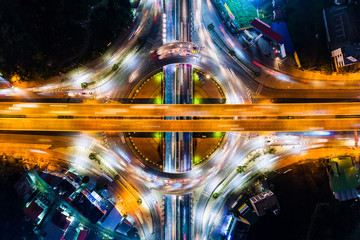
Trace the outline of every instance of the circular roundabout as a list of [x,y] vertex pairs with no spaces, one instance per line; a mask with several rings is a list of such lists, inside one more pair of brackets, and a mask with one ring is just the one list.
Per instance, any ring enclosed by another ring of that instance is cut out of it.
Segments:
[[[131,177],[149,184],[148,187],[156,189],[166,194],[182,194],[190,192],[201,186],[217,174],[220,170],[222,172],[230,167],[235,156],[236,151],[244,142],[245,138],[242,133],[224,133],[220,132],[206,133],[193,133],[192,162],[192,166],[191,170],[179,172],[171,172],[163,171],[164,147],[164,133],[159,131],[150,133],[130,132],[106,132],[104,135],[110,148],[118,157],[122,159],[122,165],[126,167],[128,172],[134,173]],[[208,71],[204,69],[213,69],[199,61],[199,64],[191,63],[193,67],[192,104],[240,104],[248,101],[248,95],[238,76],[231,71],[215,65],[213,71]],[[131,91],[118,91],[112,95],[112,100],[121,99],[121,103],[134,104],[163,104],[163,87],[164,79],[162,71],[163,66],[157,68],[141,69],[142,73],[136,71],[137,78],[127,82],[126,80],[120,85],[125,87],[131,84]],[[178,63],[173,59],[174,62],[164,66],[168,66],[185,63]],[[161,117],[157,117],[151,116],[152,119],[161,119]],[[230,77],[234,81],[227,81]],[[207,61],[210,65],[215,63]],[[130,89],[121,87],[118,89]],[[146,72],[151,72],[151,74],[146,74]],[[201,119],[206,119],[206,117],[201,117]]]
[[[163,141],[164,137],[164,132],[125,132],[127,133],[122,133],[127,144],[137,158],[150,167],[162,170],[163,166],[163,149],[164,145]],[[221,104],[226,103],[225,93],[214,76],[207,72],[194,68],[192,76],[193,78],[193,104]],[[145,104],[163,104],[162,94],[163,96],[163,72],[159,71],[154,75],[139,82],[137,86],[132,91],[129,96],[129,102],[134,104],[138,103]],[[192,134],[193,156],[193,169],[205,163],[222,144],[226,134],[222,132],[206,133],[197,132]]]

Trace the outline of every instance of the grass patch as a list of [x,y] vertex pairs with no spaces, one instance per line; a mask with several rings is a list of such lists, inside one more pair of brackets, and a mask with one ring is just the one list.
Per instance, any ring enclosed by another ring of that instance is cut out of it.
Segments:
[[[225,1],[231,12],[235,18],[234,21],[240,28],[249,26],[249,25],[253,19],[257,17],[256,9],[252,3],[250,1],[246,0],[225,0]],[[216,4],[220,9],[223,14],[228,14],[228,12],[226,8],[221,4],[220,0],[216,0],[215,2]]]
[[161,83],[163,79],[163,72],[160,72],[155,75],[154,76],[154,77],[156,81],[157,82]]
[[200,163],[201,161],[200,157],[198,155],[194,155],[196,156],[193,156],[193,165],[196,165]]

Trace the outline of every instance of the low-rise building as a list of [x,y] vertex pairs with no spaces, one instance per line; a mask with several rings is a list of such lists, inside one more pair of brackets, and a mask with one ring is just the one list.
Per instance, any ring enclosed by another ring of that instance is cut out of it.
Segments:
[[76,240],[85,240],[88,232],[87,230],[80,230]]
[[255,213],[259,216],[265,215],[268,211],[274,212],[276,215],[280,208],[280,206],[275,195],[272,191],[269,190],[267,191],[259,194],[250,198],[251,205],[253,206]]
[[335,198],[340,201],[344,201],[353,199],[358,198],[358,194],[355,188],[359,185],[358,180],[356,173],[356,170],[352,161],[351,157],[340,157],[338,158],[332,158],[330,161],[330,168],[328,172],[329,176],[329,182]]
[[104,220],[101,226],[108,229],[112,231],[116,230],[115,229],[120,223],[123,218],[118,210],[114,207],[113,207],[111,211],[106,215]]
[[39,175],[43,180],[53,188],[57,186],[62,180],[63,176],[61,174],[53,172],[43,172],[39,173]]
[[243,195],[240,195],[240,196],[237,200],[231,207],[231,211],[229,212],[233,214],[233,215],[229,224],[228,232],[228,236],[232,236],[235,239],[246,239],[251,225],[255,224],[257,222],[258,218],[258,217],[247,203],[247,201]]
[[54,189],[57,194],[61,196],[65,199],[69,198],[70,196],[76,189],[71,183],[64,178],[60,182]]
[[25,174],[23,174],[15,184],[14,187],[18,195],[22,197],[26,203],[32,194],[34,189],[33,188],[30,182],[27,178]]
[[30,204],[26,209],[25,207],[24,214],[25,216],[34,222],[37,222],[38,220],[39,215],[44,211],[44,209],[38,205],[35,201],[34,201],[30,203]]
[[[283,36],[282,36],[273,30],[272,30],[270,26],[265,23],[257,18],[256,18],[251,22],[250,26],[251,26],[262,34],[263,34],[272,40],[276,42],[278,42],[282,40],[283,38]],[[260,34],[259,36],[261,36]],[[254,41],[255,43],[255,40]]]
[[335,67],[337,71],[344,70],[350,71],[354,71],[360,68],[360,20],[354,8],[344,5],[339,6],[334,6],[327,9],[323,11],[323,16],[326,30],[326,34],[329,48],[331,52],[331,57],[333,58]]
[[102,208],[101,202],[103,201],[101,197],[95,192],[91,192],[87,189],[86,188],[82,190],[80,194],[78,194],[71,204],[84,216],[90,220],[90,222],[94,223],[94,224],[100,220],[106,213],[106,209]]
[[133,228],[133,224],[125,218],[123,218],[121,222],[118,226],[116,230],[118,232],[125,235],[128,235],[129,231]]
[[243,222],[243,221],[236,218],[235,217],[232,221],[229,231],[229,236],[230,234],[233,238],[234,239],[242,240],[246,240],[247,238],[250,227],[250,225],[246,223]]
[[258,219],[258,217],[253,211],[251,208],[246,202],[245,198],[241,195],[240,196],[237,200],[233,205],[232,207],[232,211],[235,217],[246,224],[251,225],[256,223]]
[[64,238],[64,235],[66,231],[70,224],[70,222],[67,218],[61,211],[62,210],[56,210],[51,219],[51,221],[47,222],[43,230],[44,230],[44,239],[47,240],[60,240]]

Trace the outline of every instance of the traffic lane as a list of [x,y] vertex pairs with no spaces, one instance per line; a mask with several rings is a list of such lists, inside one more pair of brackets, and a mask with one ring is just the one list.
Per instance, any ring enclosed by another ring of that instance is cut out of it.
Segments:
[[324,131],[352,131],[360,129],[360,119],[346,119],[342,118],[336,119],[291,119],[287,120],[271,119],[262,120],[254,119],[228,120],[161,120],[157,119],[139,120],[98,119],[49,119],[35,118],[29,119],[14,118],[10,119],[0,119],[0,130],[25,131],[104,131],[135,132],[238,132],[265,131],[270,132]]
[[[30,118],[34,117],[49,118],[57,118],[66,116],[74,118],[83,118],[87,117],[94,118],[119,117],[134,117],[141,118],[171,116],[225,117],[241,116],[244,117],[254,117],[301,116],[315,116],[360,115],[360,103],[356,102],[314,103],[268,104],[161,104],[120,104],[116,103],[104,104],[85,104],[41,103],[4,102],[0,104],[0,118]],[[188,92],[184,90],[184,99]],[[189,103],[189,99],[183,103]]]
[[[171,56],[160,60],[153,57],[148,52],[148,57],[146,54],[140,58],[137,64],[143,66],[142,68],[137,68],[134,75],[134,69],[130,68],[126,68],[117,73],[114,79],[120,79],[121,81],[118,88],[114,88],[112,94],[112,98],[125,98],[129,96],[131,89],[135,88],[140,81],[149,77],[153,74],[160,70],[164,65],[175,64],[191,64],[200,69],[209,69],[211,74],[215,75],[217,79],[220,83],[224,90],[230,103],[239,103],[239,97],[234,93],[241,92],[241,97],[246,98],[246,94],[244,94],[243,86],[240,81],[254,93],[256,93],[256,98],[278,98],[282,99],[303,98],[331,98],[348,99],[350,98],[355,100],[360,99],[359,91],[355,89],[333,89],[329,90],[309,89],[304,90],[300,89],[274,89],[262,85],[252,76],[243,69],[236,63],[230,60],[225,60],[229,57],[224,58],[223,68],[222,64],[211,59],[210,56],[205,56],[200,53],[200,58],[177,56]],[[224,71],[233,71],[234,74],[230,75],[224,73]],[[135,77],[129,80],[129,76],[133,76]],[[233,77],[235,74],[236,78]]]
[[133,153],[126,144],[119,144],[117,140],[113,139],[109,139],[109,144],[115,153],[119,156],[117,161],[120,161],[120,164],[123,165],[128,177],[136,177],[135,181],[149,183],[152,187],[160,190],[165,193],[176,194],[182,194],[187,193],[200,186],[207,181],[222,168],[226,168],[233,165],[232,157],[235,153],[239,145],[242,145],[244,138],[241,138],[242,134],[236,133],[230,133],[225,139],[222,147],[217,150],[214,154],[200,169],[198,168],[182,173],[168,173],[146,166]]
[[[225,58],[221,58],[225,61],[222,63],[217,62],[210,58],[210,56],[205,56],[200,52],[199,58],[178,56],[172,56],[159,60],[153,60],[153,67],[149,63],[149,68],[157,69],[164,65],[173,64],[192,64],[195,68],[208,69],[219,80],[227,95],[232,94],[233,90],[236,92],[244,92],[239,87],[237,81],[239,80],[231,78],[227,75],[224,75],[224,69],[231,69],[239,79],[241,79],[242,83],[256,94],[258,98],[286,98],[290,99],[295,98],[319,98],[350,99],[359,100],[360,98],[360,92],[356,89],[333,89],[276,89],[265,86],[258,82],[255,77],[248,73],[235,62],[230,60],[227,55]],[[258,91],[260,87],[261,85],[261,91]],[[237,103],[233,101],[230,103]]]

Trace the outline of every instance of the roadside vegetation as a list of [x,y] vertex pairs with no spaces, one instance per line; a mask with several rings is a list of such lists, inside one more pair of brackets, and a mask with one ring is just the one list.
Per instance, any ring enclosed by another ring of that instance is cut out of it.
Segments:
[[256,9],[252,3],[250,1],[246,0],[225,0],[226,3],[233,14],[235,18],[235,22],[240,28],[249,26],[253,19],[257,17]]
[[10,79],[15,76],[22,81],[46,78],[53,76],[98,57],[118,35],[124,33],[131,21],[130,4],[128,0],[79,0],[75,1],[67,0],[52,1],[40,0],[2,0],[0,4],[0,72],[5,78]]
[[[249,25],[253,19],[257,16],[256,9],[252,3],[247,0],[225,0],[226,3],[235,18],[234,21],[238,26],[240,28],[249,26]],[[217,7],[221,12],[223,16],[228,15],[228,12],[220,0],[214,0],[215,3]]]

